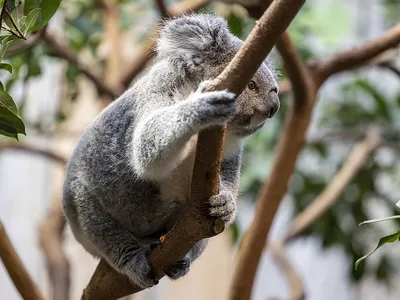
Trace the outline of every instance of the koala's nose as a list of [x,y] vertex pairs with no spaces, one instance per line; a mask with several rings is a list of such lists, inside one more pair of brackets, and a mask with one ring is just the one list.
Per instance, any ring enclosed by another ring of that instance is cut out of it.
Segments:
[[279,110],[280,106],[279,98],[277,94],[276,90],[272,90],[269,92],[268,99],[268,105],[267,109],[269,113],[268,114],[268,118],[272,118],[276,113]]

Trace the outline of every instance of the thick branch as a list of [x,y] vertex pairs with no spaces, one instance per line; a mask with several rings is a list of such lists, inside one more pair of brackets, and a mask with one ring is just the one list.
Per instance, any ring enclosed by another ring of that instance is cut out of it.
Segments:
[[343,52],[329,59],[320,61],[310,66],[311,70],[312,70],[316,81],[319,86],[329,77],[334,74],[347,70],[359,67],[383,52],[389,49],[397,46],[400,42],[400,23],[392,28],[380,37],[375,40],[369,42],[358,48]]
[[329,184],[324,190],[302,213],[298,215],[292,223],[288,232],[282,242],[285,243],[299,235],[301,233],[323,215],[335,202],[358,172],[369,160],[371,155],[381,144],[380,134],[375,130],[371,129],[366,138],[355,146],[338,172]]
[[22,262],[18,256],[14,248],[9,239],[6,231],[1,221],[0,222],[0,257],[2,261],[17,289],[21,295],[23,299],[32,300],[42,300],[44,299],[40,291],[25,268]]
[[[130,64],[131,66],[129,70],[122,76],[121,80],[121,84],[126,88],[130,85],[132,81],[145,67],[147,63],[155,52],[155,47],[158,30],[158,28],[162,21],[156,25],[154,31],[136,56],[136,59]],[[180,2],[176,3],[170,7],[167,11],[166,16],[162,16],[163,19],[177,17],[192,12],[194,12],[204,7],[209,4],[210,0],[187,0]]]
[[[224,128],[218,127],[217,128],[203,131],[199,133],[192,183],[190,204],[181,220],[176,225],[162,240],[160,244],[153,250],[150,256],[150,263],[158,277],[162,277],[164,268],[182,259],[196,242],[207,237],[213,236],[223,231],[224,227],[221,221],[210,218],[203,208],[205,201],[218,192],[219,184],[219,171],[222,155],[224,132]],[[240,94],[274,45],[291,21],[304,2],[291,0],[276,0],[259,21],[244,44],[229,65],[215,81],[210,89],[218,90],[226,88]],[[138,286],[132,285],[125,287],[130,281],[112,269],[104,270],[106,264],[99,265],[92,279],[84,293],[83,299],[114,299],[124,296],[126,292],[133,293],[141,290]]]
[[[247,234],[247,242],[243,244],[238,254],[236,270],[234,274],[230,300],[245,300],[250,299],[253,284],[256,272],[269,232],[272,222],[281,200],[287,189],[287,184],[294,169],[297,157],[303,146],[305,141],[305,136],[311,117],[311,113],[316,97],[316,91],[309,75],[300,61],[288,35],[284,33],[279,42],[279,49],[285,61],[290,79],[297,84],[294,105],[290,110],[285,123],[284,130],[278,143],[277,154],[271,173],[268,179],[264,184],[258,197],[257,204],[256,214]],[[308,79],[302,78],[300,76],[308,76]],[[271,6],[275,5],[275,0]]]
[[53,34],[47,31],[44,36],[45,41],[52,50],[57,56],[66,60],[70,63],[74,65],[85,75],[94,83],[100,94],[104,94],[113,98],[116,98],[122,91],[115,88],[107,84],[87,67],[80,62],[77,56],[72,49],[70,49],[68,45]]

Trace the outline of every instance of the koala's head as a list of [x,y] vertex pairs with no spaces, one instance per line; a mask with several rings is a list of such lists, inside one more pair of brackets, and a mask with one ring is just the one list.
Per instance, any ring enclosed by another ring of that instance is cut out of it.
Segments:
[[[158,60],[167,59],[183,72],[187,80],[193,80],[197,84],[204,80],[216,78],[227,65],[243,44],[243,41],[231,33],[225,19],[211,14],[192,14],[171,20],[166,22],[160,33],[160,37],[157,42],[157,54]],[[229,130],[238,136],[247,136],[261,128],[267,119],[272,117],[279,110],[278,85],[269,61],[265,61],[260,67],[237,100],[238,112],[228,124]]]
[[228,124],[228,128],[236,135],[241,136],[247,136],[262,128],[268,118],[272,118],[280,108],[280,104],[278,96],[278,86],[273,69],[268,61],[265,61],[259,68],[251,80],[247,85],[245,89],[236,100],[236,103],[238,107],[238,112]]

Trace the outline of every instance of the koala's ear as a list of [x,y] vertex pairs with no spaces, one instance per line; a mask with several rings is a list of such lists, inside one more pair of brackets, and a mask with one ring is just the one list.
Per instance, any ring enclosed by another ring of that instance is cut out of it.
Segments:
[[192,14],[171,20],[166,22],[160,33],[160,37],[157,42],[157,46],[156,50],[160,58],[182,55],[185,51],[185,55],[189,52],[195,55],[207,56],[211,59],[216,55],[227,54],[233,51],[237,42],[237,38],[233,36],[228,27],[226,20],[217,16],[209,14]]

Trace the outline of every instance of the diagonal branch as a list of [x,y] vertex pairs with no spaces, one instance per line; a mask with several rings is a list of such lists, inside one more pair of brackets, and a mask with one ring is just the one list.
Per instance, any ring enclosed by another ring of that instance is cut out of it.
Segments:
[[[190,204],[181,220],[175,226],[162,240],[162,241],[152,252],[149,260],[158,277],[162,277],[164,267],[172,264],[182,259],[195,243],[204,238],[213,236],[223,231],[224,225],[221,221],[210,218],[202,208],[205,200],[218,193],[219,181],[219,169],[221,161],[224,135],[224,128],[218,127],[217,128],[200,132],[198,140],[192,184]],[[222,89],[227,88],[235,93],[240,94],[274,45],[305,1],[285,0],[276,0],[264,14],[248,37],[244,44],[229,65],[215,81],[210,89]],[[98,267],[83,295],[83,299],[114,299],[132,293],[140,291],[139,287],[129,284],[129,280],[102,262]]]
[[275,259],[288,281],[290,291],[290,295],[288,299],[293,300],[305,300],[305,292],[303,284],[301,278],[292,265],[285,251],[284,245],[281,243],[276,242],[276,243],[269,245],[270,250],[271,248],[271,253]]
[[46,31],[44,36],[44,40],[47,44],[57,56],[62,58],[66,60],[77,67],[79,71],[88,77],[95,85],[99,92],[99,93],[104,94],[113,98],[116,98],[122,91],[110,86],[95,74],[89,68],[79,61],[77,56],[72,49],[70,49],[66,42],[61,40],[56,36],[52,33]]
[[319,61],[311,65],[310,67],[313,72],[316,82],[319,86],[332,75],[343,71],[356,68],[361,66],[381,53],[400,44],[400,24],[393,27],[380,37],[378,39],[368,42],[361,47],[343,52],[329,59]]
[[380,134],[377,129],[372,128],[365,139],[357,144],[350,153],[337,174],[334,177],[329,184],[317,198],[303,211],[295,219],[291,224],[288,232],[283,239],[283,243],[286,243],[296,237],[322,216],[332,206],[361,168],[369,161],[370,157],[381,144]]
[[0,222],[0,257],[3,263],[16,287],[23,299],[36,300],[43,300],[44,298],[40,291],[28,273],[13,246],[1,221]]

